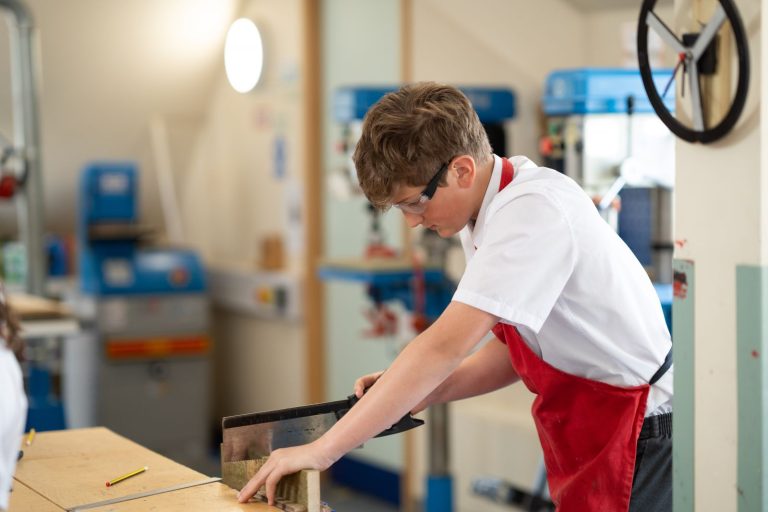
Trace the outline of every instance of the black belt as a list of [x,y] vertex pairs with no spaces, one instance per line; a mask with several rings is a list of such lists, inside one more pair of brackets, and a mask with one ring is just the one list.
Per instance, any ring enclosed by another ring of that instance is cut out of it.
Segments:
[[648,417],[646,417],[643,423],[638,440],[643,440],[651,438],[664,437],[670,437],[672,434],[672,412]]

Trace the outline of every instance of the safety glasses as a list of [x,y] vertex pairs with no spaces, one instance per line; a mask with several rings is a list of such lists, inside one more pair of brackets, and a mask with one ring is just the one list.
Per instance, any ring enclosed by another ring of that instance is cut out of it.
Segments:
[[440,181],[447,170],[452,159],[451,159],[440,167],[438,170],[428,183],[417,200],[410,202],[404,202],[395,204],[392,206],[404,212],[416,214],[422,214],[426,209],[428,201],[432,199],[436,191]]

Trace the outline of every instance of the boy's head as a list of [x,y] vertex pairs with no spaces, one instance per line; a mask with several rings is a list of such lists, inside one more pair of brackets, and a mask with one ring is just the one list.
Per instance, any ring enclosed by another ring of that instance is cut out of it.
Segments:
[[435,192],[435,185],[446,185],[448,165],[458,156],[470,156],[476,165],[487,164],[492,158],[492,150],[485,131],[473,107],[465,95],[456,88],[432,82],[409,84],[385,96],[368,111],[363,123],[362,135],[356,147],[353,158],[361,188],[370,202],[379,209],[385,209],[397,202],[398,191],[408,187],[417,187]]

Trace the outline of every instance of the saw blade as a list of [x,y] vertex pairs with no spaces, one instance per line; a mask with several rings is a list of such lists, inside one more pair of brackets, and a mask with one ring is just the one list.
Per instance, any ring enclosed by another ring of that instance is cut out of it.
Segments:
[[306,444],[318,439],[336,423],[337,418],[334,412],[303,417],[293,418],[234,426],[224,428],[222,448],[222,461],[231,462],[256,459],[263,456],[267,456],[275,449]]
[[[360,400],[354,395],[350,395],[346,400],[342,400],[293,408],[225,417],[222,422],[223,431],[222,454],[222,462],[235,462],[245,460],[251,460],[266,456],[276,449],[307,444],[319,438],[326,432]],[[399,433],[424,424],[407,413],[401,420],[375,437],[380,437]]]

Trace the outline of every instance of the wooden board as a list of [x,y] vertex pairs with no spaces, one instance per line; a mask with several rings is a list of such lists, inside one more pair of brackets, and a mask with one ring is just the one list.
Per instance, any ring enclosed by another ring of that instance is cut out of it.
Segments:
[[243,504],[237,502],[237,491],[221,483],[213,483],[124,502],[91,509],[87,512],[146,512],[150,511],[175,512],[207,512],[211,511],[222,512],[281,512],[280,510],[264,503],[254,502]]
[[71,312],[59,302],[36,296],[20,293],[10,293],[8,301],[11,307],[16,313],[22,321],[45,319],[59,319],[72,317]]
[[14,480],[13,485],[13,490],[10,495],[10,500],[8,512],[63,512],[65,510],[55,505],[19,481]]
[[[76,506],[176,485],[204,480],[206,476],[162,456],[104,428],[93,428],[39,433],[31,446],[23,446],[24,456],[18,463],[15,478],[62,508],[72,508]],[[144,466],[150,466],[148,471],[107,488],[105,482]]]

